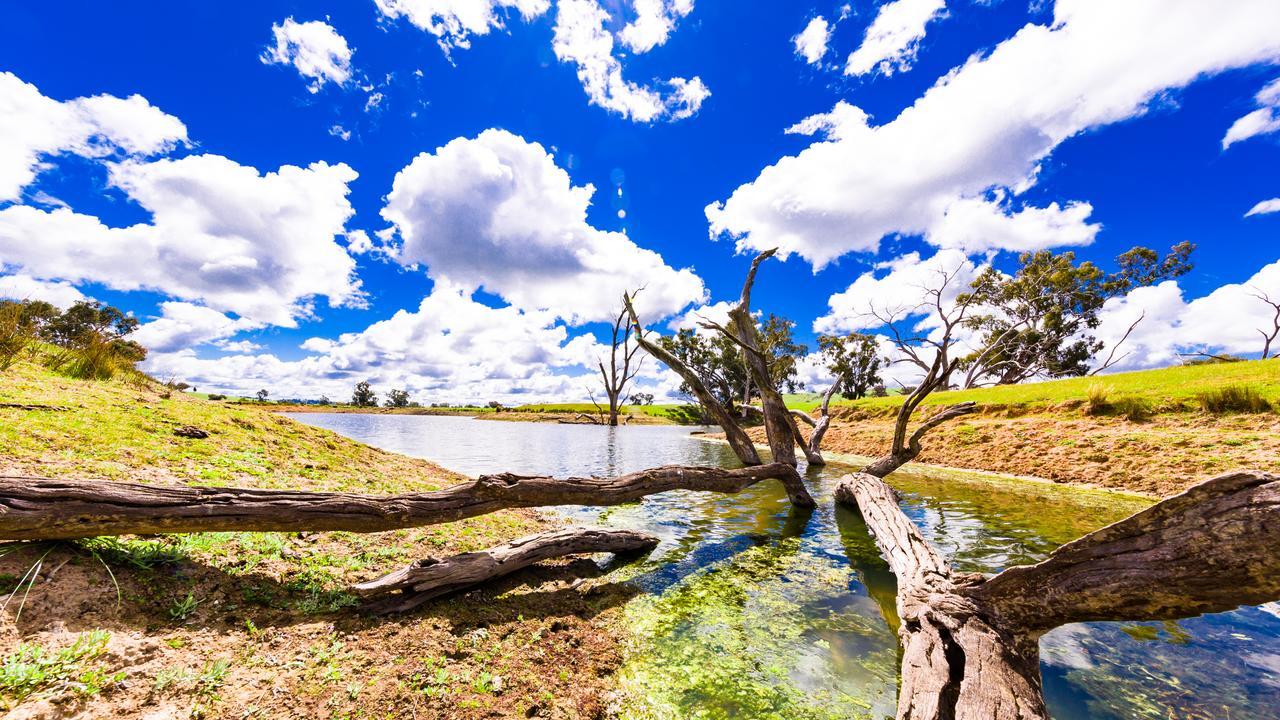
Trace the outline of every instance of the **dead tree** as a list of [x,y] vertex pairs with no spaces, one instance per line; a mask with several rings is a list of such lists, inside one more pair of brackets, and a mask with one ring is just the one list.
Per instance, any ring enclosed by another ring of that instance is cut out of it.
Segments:
[[[1264,342],[1261,359],[1270,358],[1272,345],[1280,334],[1280,300],[1273,300],[1269,294],[1255,288],[1252,296],[1273,308],[1272,327],[1269,331],[1259,327],[1258,332],[1263,336]],[[1275,356],[1280,357],[1280,350]]]
[[[643,361],[643,357],[636,357],[642,346],[632,338],[633,326],[628,317],[628,309],[624,306],[617,315],[612,326],[612,331],[609,362],[607,367],[603,359],[598,360],[598,366],[608,403],[607,425],[617,427],[620,403],[627,386],[639,372]],[[638,291],[630,294],[633,299]]]
[[245,531],[342,531],[368,533],[451,522],[507,509],[568,505],[606,506],[630,502],[664,491],[685,490],[733,493],[765,479],[780,479],[794,505],[811,508],[814,503],[794,467],[777,463],[725,470],[713,467],[664,466],[612,478],[560,478],[506,474],[487,475],[437,491],[386,496],[340,493],[209,487],[168,487],[95,480],[72,480],[0,476],[0,540],[74,539],[107,535]]

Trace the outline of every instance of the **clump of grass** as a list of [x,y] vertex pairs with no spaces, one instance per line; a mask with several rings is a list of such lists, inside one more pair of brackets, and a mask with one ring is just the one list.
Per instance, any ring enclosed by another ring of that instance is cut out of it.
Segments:
[[1213,414],[1240,413],[1264,413],[1273,410],[1270,402],[1259,394],[1251,385],[1230,385],[1198,393],[1196,398],[1201,408],[1206,412]]
[[10,302],[0,303],[0,370],[7,370],[21,352],[31,346],[37,339],[36,329],[26,318],[21,304]]
[[1095,384],[1089,387],[1085,409],[1086,414],[1092,416],[1108,415],[1113,416],[1121,416],[1132,422],[1142,422],[1150,419],[1157,410],[1149,398],[1132,395],[1123,396],[1112,399],[1108,388],[1100,384]]
[[110,634],[104,630],[95,630],[79,636],[73,644],[53,653],[38,645],[23,643],[12,653],[0,660],[0,696],[18,702],[40,691],[61,685],[85,695],[96,695],[106,687],[123,679],[123,673],[110,674],[87,665],[105,653]]
[[1110,409],[1110,405],[1108,401],[1109,391],[1105,385],[1097,384],[1089,386],[1087,398],[1086,414],[1093,416],[1106,414]]

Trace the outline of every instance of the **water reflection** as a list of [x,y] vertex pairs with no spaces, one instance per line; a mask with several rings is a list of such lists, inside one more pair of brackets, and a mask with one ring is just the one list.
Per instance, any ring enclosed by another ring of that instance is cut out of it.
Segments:
[[[732,496],[678,492],[653,497],[640,504],[608,508],[562,508],[578,521],[642,529],[663,539],[653,556],[618,569],[647,592],[625,608],[633,637],[621,678],[633,701],[624,714],[634,718],[881,718],[895,714],[898,655],[893,579],[858,514],[831,504],[832,481],[848,469],[835,465],[806,473],[819,508],[805,512],[792,508],[777,483],[763,483]],[[1046,695],[1056,720],[1127,720],[1131,718],[1280,718],[1280,610],[1266,606],[1176,623],[1090,623],[1056,629],[1041,642]],[[689,428],[662,426],[607,427],[498,422],[434,416],[311,414],[296,417],[386,449],[427,458],[469,475],[501,471],[559,475],[618,474],[663,464],[736,465],[728,447],[691,437]],[[1108,496],[1081,495],[1052,488],[963,483],[929,473],[913,472],[894,475],[907,513],[960,570],[989,572],[1039,559],[1059,545],[1133,512],[1138,505]]]

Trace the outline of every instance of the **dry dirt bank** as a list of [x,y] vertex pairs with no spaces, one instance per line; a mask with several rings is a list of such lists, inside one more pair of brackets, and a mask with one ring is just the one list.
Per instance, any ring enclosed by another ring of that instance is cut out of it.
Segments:
[[[1238,467],[1280,472],[1280,415],[1272,413],[1215,416],[1202,413],[1160,414],[1147,421],[1135,422],[1119,417],[1090,417],[1073,408],[1057,412],[1017,416],[1001,410],[990,410],[932,431],[918,462],[959,468],[1037,477],[1055,482],[1098,486],[1161,497],[1171,495],[1209,477]],[[833,422],[822,445],[826,451],[875,457],[887,452],[893,424],[891,416],[841,408],[833,413]],[[764,443],[763,428],[754,428],[749,432],[756,442]]]

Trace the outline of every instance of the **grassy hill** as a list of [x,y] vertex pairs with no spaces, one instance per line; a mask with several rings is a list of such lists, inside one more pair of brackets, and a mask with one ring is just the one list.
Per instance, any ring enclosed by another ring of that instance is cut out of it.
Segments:
[[[1088,403],[1092,394],[1095,400],[1113,404],[1135,399],[1145,402],[1153,412],[1177,412],[1201,409],[1205,401],[1214,399],[1224,388],[1246,388],[1273,405],[1280,404],[1280,359],[1201,364],[1032,383],[935,393],[926,400],[927,405],[943,405],[971,401],[987,406],[1004,408],[1019,407],[1029,409]],[[872,409],[896,408],[901,403],[901,396],[890,395],[881,398],[870,397],[852,401],[837,399],[836,405]],[[821,401],[817,394],[788,395],[788,405],[805,410],[816,408]]]
[[[613,610],[630,595],[610,585],[579,593],[569,583],[591,573],[565,563],[538,568],[535,586],[525,587],[529,574],[430,606],[428,611],[392,621],[358,615],[347,586],[426,557],[471,551],[548,527],[553,523],[529,511],[506,511],[451,524],[368,535],[345,533],[225,533],[0,545],[0,593],[12,596],[0,609],[0,711],[28,708],[31,716],[158,717],[389,717],[598,716],[619,652]],[[110,380],[80,380],[57,374],[26,355],[0,375],[0,474],[96,478],[163,484],[181,483],[388,493],[432,489],[459,481],[459,476],[425,461],[387,453],[273,413],[264,405],[216,401],[178,392],[134,371],[119,371]],[[185,425],[205,430],[209,437],[196,439],[174,434]]]

